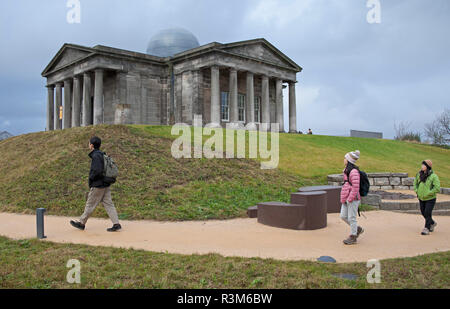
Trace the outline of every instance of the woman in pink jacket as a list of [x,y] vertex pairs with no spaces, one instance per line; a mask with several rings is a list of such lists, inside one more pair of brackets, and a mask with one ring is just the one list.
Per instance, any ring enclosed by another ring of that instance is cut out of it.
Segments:
[[365,230],[357,224],[357,214],[361,199],[359,191],[360,189],[360,177],[359,168],[355,165],[360,156],[359,150],[355,150],[357,151],[346,153],[344,161],[345,168],[343,173],[344,175],[344,184],[341,191],[340,199],[342,204],[340,218],[350,226],[351,230],[351,235],[342,242],[347,245],[352,245],[357,243],[357,239]]

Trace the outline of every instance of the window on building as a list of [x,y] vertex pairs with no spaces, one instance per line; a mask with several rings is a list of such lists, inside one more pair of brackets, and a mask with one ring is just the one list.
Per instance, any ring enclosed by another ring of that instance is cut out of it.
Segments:
[[229,121],[229,93],[227,92],[221,92],[221,120],[224,121]]
[[254,104],[255,104],[254,108],[255,116],[255,121],[256,123],[260,123],[261,121],[261,97],[256,97],[255,95],[255,100]]
[[246,113],[245,112],[245,106],[246,96],[243,94],[239,94],[238,97],[238,121],[243,122],[245,122]]

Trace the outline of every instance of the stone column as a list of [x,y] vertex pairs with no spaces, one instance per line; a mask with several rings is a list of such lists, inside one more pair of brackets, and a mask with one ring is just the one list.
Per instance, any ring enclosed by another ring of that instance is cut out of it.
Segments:
[[195,70],[193,75],[193,83],[194,87],[193,92],[193,114],[196,115],[203,115],[203,72],[200,70]]
[[54,90],[55,86],[54,85],[51,85],[47,86],[48,93],[47,108],[47,124],[46,128],[48,132],[54,130],[54,125],[55,121],[54,119],[55,115],[54,110],[55,109],[54,102]]
[[71,81],[69,80],[65,80],[64,83],[64,95],[63,116],[63,129],[66,129],[71,127],[71,99],[72,101]]
[[230,100],[230,123],[235,124],[239,123],[238,122],[238,93],[237,74],[237,70],[231,67],[230,72],[229,86]]
[[62,83],[58,83],[56,84],[55,99],[55,103],[54,124],[54,129],[57,130],[61,130],[62,126],[60,116],[60,109],[62,105],[62,88],[63,84]]
[[91,89],[91,74],[89,73],[84,73],[83,80],[83,100],[82,105],[83,113],[82,126],[88,126],[93,124],[92,120],[91,101],[92,90]]
[[253,125],[255,124],[255,109],[254,84],[254,74],[251,72],[247,72],[247,82],[246,87],[247,105],[246,107],[247,111],[247,123]]
[[297,128],[296,109],[296,92],[295,87],[296,83],[294,82],[289,82],[289,132],[292,133],[297,133]]
[[263,74],[262,81],[262,123],[270,124],[270,103],[269,84],[269,80],[268,76],[264,75]]
[[98,125],[103,123],[103,84],[104,70],[102,69],[97,69],[95,70],[94,103],[94,108],[93,123],[94,125]]
[[220,70],[218,66],[212,66],[211,69],[211,119],[211,123],[215,126],[220,126],[221,119],[220,112]]
[[73,79],[73,96],[72,117],[72,127],[79,127],[81,122],[80,123],[81,109],[81,92],[80,77],[76,76]]
[[276,82],[276,121],[279,125],[279,130],[280,132],[284,132],[284,126],[283,105],[283,82],[281,79],[277,79]]
[[195,85],[194,82],[194,75],[193,71],[187,71],[182,73],[182,77],[181,78],[182,82],[181,99],[181,122],[187,124],[192,125],[193,121],[194,100],[193,99]]

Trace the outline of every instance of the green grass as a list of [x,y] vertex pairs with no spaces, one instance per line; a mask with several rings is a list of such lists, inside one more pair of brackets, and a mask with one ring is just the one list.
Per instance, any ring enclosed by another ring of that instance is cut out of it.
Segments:
[[[361,168],[368,172],[408,172],[413,178],[421,167],[421,162],[426,159],[432,159],[435,171],[439,176],[443,187],[450,187],[450,152],[448,148],[416,143],[393,140],[383,140],[375,139],[293,134],[280,134],[280,160],[279,169],[283,171],[322,183],[326,183],[326,175],[342,173],[344,156],[348,152],[357,149],[361,151],[361,157],[358,163]],[[151,136],[163,136],[170,139],[177,138],[170,135],[171,127],[161,126],[156,127],[148,126],[132,126],[133,131],[137,134],[142,131]]]
[[[343,158],[346,152],[357,149],[361,151],[360,167],[367,172],[407,172],[413,175],[419,169],[421,160],[428,158],[433,160],[435,169],[440,178],[443,187],[450,185],[450,151],[442,148],[397,141],[318,136],[280,134],[280,164],[277,170],[261,170],[259,160],[247,159],[174,159],[171,155],[171,145],[175,137],[170,134],[172,127],[160,126],[117,126],[103,125],[99,126],[29,134],[11,138],[0,143],[0,211],[32,213],[39,207],[45,207],[50,215],[79,216],[83,210],[90,161],[88,157],[87,142],[92,135],[99,135],[105,143],[101,148],[115,159],[121,169],[118,183],[113,186],[113,198],[122,219],[189,220],[212,219],[225,219],[245,216],[247,208],[260,202],[273,201],[288,201],[291,192],[302,186],[326,183],[326,175],[342,172]],[[100,206],[93,216],[106,217],[105,212]]]
[[[213,289],[220,288],[263,288],[268,289],[289,288],[393,288],[397,289],[410,288],[449,288],[450,268],[450,252],[430,254],[411,258],[392,259],[381,261],[381,284],[370,284],[366,282],[367,269],[365,263],[331,264],[303,261],[278,261],[270,259],[224,257],[217,255],[181,255],[101,247],[93,247],[84,245],[58,244],[33,240],[13,241],[0,236],[0,288],[145,288],[193,289],[202,288]],[[78,259],[81,264],[81,285],[66,283],[66,276],[69,269],[65,267],[69,259]],[[332,274],[349,273],[359,276],[356,281],[335,278]]]

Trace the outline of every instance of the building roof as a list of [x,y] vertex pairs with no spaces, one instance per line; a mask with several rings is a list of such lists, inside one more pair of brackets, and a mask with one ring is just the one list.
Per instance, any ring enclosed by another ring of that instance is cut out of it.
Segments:
[[[43,71],[41,76],[45,77],[63,68],[97,55],[122,57],[164,65],[173,62],[178,62],[207,53],[214,52],[218,52],[254,60],[271,65],[298,72],[302,71],[301,67],[264,38],[255,39],[224,44],[216,42],[210,43],[175,54],[169,57],[160,57],[147,54],[99,45],[92,47],[87,47],[74,44],[64,44]],[[61,62],[64,53],[69,50],[77,54],[76,60],[69,62]],[[253,54],[246,54],[249,49],[254,48]]]

